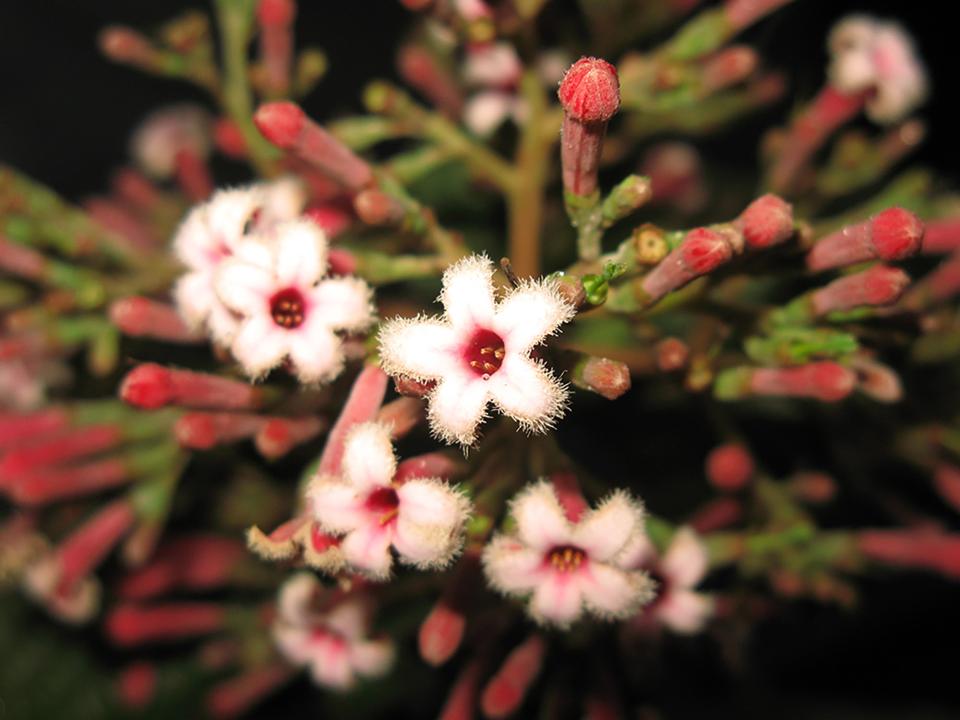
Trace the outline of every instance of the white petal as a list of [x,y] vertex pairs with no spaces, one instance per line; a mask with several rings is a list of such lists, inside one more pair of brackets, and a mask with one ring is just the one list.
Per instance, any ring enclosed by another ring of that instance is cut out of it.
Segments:
[[435,525],[455,529],[464,523],[469,507],[469,503],[462,493],[455,490],[445,483],[435,479],[421,479],[411,479],[398,488],[397,492],[400,500],[399,517],[413,523]]
[[685,634],[699,633],[713,613],[714,605],[712,599],[708,596],[679,588],[675,588],[656,606],[656,615],[662,622],[675,632]]
[[368,623],[368,609],[362,601],[354,599],[348,599],[335,605],[324,619],[323,624],[345,638],[350,639],[357,639],[366,634]]
[[241,325],[231,346],[232,353],[248,375],[253,378],[259,378],[281,363],[288,351],[288,340],[285,333],[277,327],[269,315],[262,313],[247,318]]
[[502,593],[510,595],[525,595],[534,589],[540,580],[540,574],[543,567],[543,553],[529,548],[508,535],[498,534],[485,546],[482,556],[483,567],[487,578],[492,587]]
[[390,547],[392,539],[392,532],[389,526],[383,526],[376,519],[347,534],[341,545],[346,560],[357,569],[365,572],[375,579],[386,579],[389,575],[392,565],[392,557],[390,553]]
[[291,332],[290,345],[290,356],[298,379],[305,384],[330,381],[340,374],[344,365],[344,357],[341,339],[331,332],[329,328],[313,324],[308,321],[304,325]]
[[311,646],[309,629],[303,626],[278,623],[272,629],[272,636],[275,644],[280,652],[292,665],[307,665],[313,658],[315,649]]
[[314,284],[325,274],[327,263],[327,242],[324,234],[317,224],[307,220],[298,220],[285,223],[277,228],[276,276],[280,284],[305,288]]
[[320,586],[319,582],[313,574],[300,571],[285,581],[281,588],[277,604],[279,617],[287,623],[296,624],[303,624],[308,620],[311,604],[315,593]]
[[361,495],[355,487],[330,476],[320,476],[311,483],[307,491],[307,498],[315,518],[325,532],[332,533],[346,533],[366,523],[369,519],[369,514],[364,507],[365,495]]
[[706,547],[696,532],[692,528],[684,526],[677,530],[662,560],[662,571],[676,585],[683,588],[691,588],[697,585],[706,574],[709,566],[709,555]]
[[511,501],[510,512],[517,525],[517,533],[520,540],[529,547],[541,551],[546,551],[553,547],[572,543],[573,533],[552,486],[544,480],[527,487]]
[[397,462],[391,442],[389,428],[382,424],[371,422],[356,424],[346,436],[342,465],[343,475],[356,489],[369,490],[376,487],[389,485],[396,471]]
[[481,137],[486,137],[492,134],[511,114],[515,98],[511,94],[497,91],[490,91],[486,92],[479,92],[470,97],[465,104],[463,112],[463,122],[473,133]]
[[173,297],[180,315],[188,326],[195,330],[199,330],[207,319],[209,315],[214,302],[219,302],[214,292],[214,277],[212,273],[203,271],[186,273],[180,277],[173,288]]
[[569,392],[566,386],[561,383],[541,364],[528,358],[508,353],[500,369],[491,376],[488,384],[490,396],[502,413],[514,419],[525,429],[532,432],[543,432],[552,426],[565,410]]
[[354,277],[342,277],[321,281],[309,294],[310,307],[308,313],[317,313],[317,320],[334,329],[350,331],[361,331],[367,329],[374,320],[374,310],[372,302],[372,289],[363,281]]
[[392,319],[382,326],[378,337],[383,370],[392,376],[403,375],[422,381],[434,380],[456,371],[463,362],[460,358],[460,338],[448,324],[434,318],[419,317],[414,319],[398,318]]
[[207,224],[207,205],[201,205],[192,209],[183,221],[177,230],[173,240],[174,251],[180,261],[194,270],[207,271],[212,270],[222,258],[216,250],[211,232]]
[[469,331],[479,327],[490,328],[494,320],[495,312],[495,303],[493,281],[494,268],[490,260],[484,256],[474,255],[462,259],[447,269],[443,277],[443,288],[439,298],[446,310],[446,316],[454,327],[464,331]]
[[340,690],[349,689],[355,682],[355,676],[350,661],[347,645],[341,641],[330,638],[316,638],[314,642],[314,655],[311,665],[311,674],[315,682],[325,687]]
[[615,564],[621,568],[636,569],[649,567],[656,562],[658,555],[657,550],[648,536],[642,531],[634,535],[615,558]]
[[206,322],[212,339],[221,346],[226,347],[230,345],[240,327],[241,316],[233,312],[215,297]]
[[351,662],[354,668],[361,674],[368,677],[378,677],[384,675],[392,666],[395,656],[393,644],[390,640],[383,640],[352,643],[349,649]]
[[621,552],[632,538],[643,531],[643,508],[624,491],[618,490],[613,493],[596,508],[585,514],[573,531],[573,544],[585,550],[592,560],[606,562]]
[[534,591],[530,604],[530,613],[536,621],[546,624],[555,624],[561,627],[566,627],[579,618],[582,612],[583,604],[579,572],[548,572],[543,574],[541,581]]
[[411,480],[397,490],[400,502],[393,544],[403,561],[421,568],[442,567],[447,565],[461,548],[463,539],[462,528],[467,515],[467,499],[438,480]]
[[478,426],[485,417],[488,400],[488,384],[482,378],[469,371],[459,371],[453,374],[446,375],[428,396],[428,417],[431,429],[438,438],[447,443],[455,442],[468,446],[474,443]]
[[207,204],[206,221],[215,243],[227,249],[235,249],[244,238],[244,231],[262,205],[262,197],[255,185],[249,187],[218,191]]
[[652,583],[644,573],[636,571],[629,572],[604,564],[591,562],[581,583],[585,603],[590,611],[602,618],[624,618],[635,614],[641,605],[651,599],[653,594]]
[[503,339],[508,353],[528,354],[529,350],[543,341],[545,337],[557,331],[561,325],[569,321],[575,315],[575,309],[561,297],[553,282],[541,281],[528,281],[508,294],[500,303],[497,308],[493,329]]
[[223,261],[218,269],[214,278],[214,286],[217,296],[226,306],[239,313],[249,315],[268,308],[270,298],[277,288],[271,274],[259,266],[248,263],[238,258]]

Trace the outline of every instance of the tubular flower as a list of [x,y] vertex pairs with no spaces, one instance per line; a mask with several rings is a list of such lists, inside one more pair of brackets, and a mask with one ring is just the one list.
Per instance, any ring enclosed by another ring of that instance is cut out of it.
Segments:
[[693,591],[709,571],[709,560],[707,550],[697,533],[689,527],[681,527],[674,535],[669,546],[663,556],[659,557],[651,542],[644,536],[628,551],[625,563],[628,567],[641,568],[647,571],[656,583],[655,593],[651,602],[642,610],[641,619],[651,618],[679,634],[694,634],[701,630],[715,611],[712,597]]
[[554,285],[545,280],[527,280],[497,301],[494,294],[492,261],[483,256],[471,256],[460,261],[445,271],[440,299],[445,309],[444,316],[391,320],[382,327],[379,340],[382,365],[389,375],[408,377],[418,381],[437,383],[427,396],[429,421],[433,433],[444,442],[471,445],[476,441],[478,424],[485,418],[491,400],[499,411],[517,421],[526,431],[541,432],[552,426],[565,410],[568,390],[541,361],[531,358],[530,352],[576,313]]
[[232,353],[249,376],[259,378],[288,358],[298,378],[305,383],[329,381],[339,374],[344,364],[342,342],[335,331],[363,331],[374,319],[370,288],[362,281],[354,277],[327,278],[327,241],[321,230],[312,222],[300,219],[277,226],[275,243],[263,243],[256,239],[246,241],[237,247],[233,257],[223,262],[216,274],[215,287],[218,296],[225,306],[237,314],[240,323],[231,346]]
[[340,475],[319,474],[313,481],[307,494],[317,522],[325,532],[343,536],[340,545],[345,560],[359,571],[375,579],[384,579],[389,576],[393,563],[390,547],[395,550],[401,562],[423,569],[445,567],[461,549],[465,522],[469,515],[470,505],[464,496],[437,478],[397,478],[397,461],[391,445],[389,427],[379,423],[367,422],[356,425],[347,436]]
[[652,583],[646,574],[627,565],[628,553],[643,537],[643,508],[623,491],[614,492],[596,508],[572,519],[564,511],[553,487],[548,482],[539,482],[528,487],[511,502],[511,513],[516,525],[515,533],[495,535],[483,551],[482,560],[487,579],[496,590],[508,596],[530,597],[528,611],[537,622],[567,627],[587,612],[603,619],[621,619],[632,615],[653,596]]
[[389,639],[367,640],[369,629],[369,611],[362,599],[348,597],[324,610],[318,608],[322,587],[315,577],[308,573],[299,573],[290,578],[280,589],[277,616],[272,629],[273,638],[279,650],[292,664],[308,666],[314,681],[319,685],[338,690],[347,690],[356,684],[358,677],[380,677],[388,671],[394,660],[394,647]]

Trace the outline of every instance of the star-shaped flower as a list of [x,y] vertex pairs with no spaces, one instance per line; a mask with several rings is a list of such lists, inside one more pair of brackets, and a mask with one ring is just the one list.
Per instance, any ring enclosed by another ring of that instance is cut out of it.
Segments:
[[339,374],[344,364],[342,341],[335,331],[359,332],[367,329],[374,319],[370,287],[355,277],[327,278],[327,242],[320,228],[308,220],[296,220],[277,226],[273,242],[264,242],[254,239],[239,245],[230,259],[223,261],[216,274],[215,285],[217,295],[224,305],[239,316],[240,323],[231,345],[233,355],[251,377],[259,378],[288,358],[298,378],[304,383],[329,381]]
[[533,359],[530,352],[576,313],[549,280],[526,280],[496,301],[493,282],[494,266],[485,256],[471,256],[452,265],[444,274],[440,301],[446,310],[443,317],[419,317],[412,319],[393,319],[384,325],[380,334],[381,363],[388,374],[436,384],[427,396],[429,421],[433,433],[443,441],[468,446],[476,441],[478,426],[486,416],[489,402],[529,431],[541,431],[552,426],[564,411],[569,391],[541,361]]
[[645,573],[626,565],[627,554],[643,535],[643,512],[641,506],[622,491],[615,492],[596,508],[572,519],[566,514],[551,483],[541,482],[527,487],[511,502],[511,514],[516,526],[514,534],[497,534],[485,548],[482,557],[485,573],[491,585],[506,596],[530,597],[528,611],[537,622],[567,627],[587,612],[604,619],[628,618],[653,596],[652,582]]

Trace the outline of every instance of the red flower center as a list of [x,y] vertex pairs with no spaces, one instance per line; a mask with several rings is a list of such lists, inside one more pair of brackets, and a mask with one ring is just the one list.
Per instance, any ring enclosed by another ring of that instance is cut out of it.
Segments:
[[463,353],[464,360],[477,375],[488,377],[498,371],[502,364],[505,353],[504,341],[499,335],[492,331],[485,329],[478,329],[464,348]]
[[288,288],[275,293],[270,300],[270,310],[273,320],[279,325],[287,329],[294,329],[303,323],[305,315],[305,304],[303,296],[297,288]]
[[397,492],[391,487],[382,487],[373,491],[368,497],[366,501],[366,506],[371,512],[380,516],[380,524],[385,525],[393,519],[398,514],[399,500]]
[[575,546],[559,546],[551,549],[547,556],[547,560],[553,568],[561,572],[568,572],[576,570],[581,566],[586,559],[586,553],[581,549]]

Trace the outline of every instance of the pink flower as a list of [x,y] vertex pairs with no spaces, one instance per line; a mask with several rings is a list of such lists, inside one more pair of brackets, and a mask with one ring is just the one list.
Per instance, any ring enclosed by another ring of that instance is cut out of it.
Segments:
[[200,158],[208,157],[211,149],[211,120],[208,112],[198,105],[179,104],[162,108],[149,115],[138,128],[131,139],[131,153],[138,166],[150,176],[160,179],[170,178],[176,170],[176,159],[179,152],[188,152]]
[[239,316],[239,325],[231,344],[232,353],[249,376],[259,378],[288,358],[298,378],[305,383],[330,381],[339,374],[344,364],[342,341],[335,331],[358,332],[367,329],[374,319],[370,287],[355,277],[327,278],[327,241],[321,230],[309,220],[287,222],[275,229],[276,240],[268,244],[255,239],[244,242],[236,248],[234,256],[223,262],[215,277],[215,292],[224,305]]
[[882,22],[867,15],[854,15],[838,23],[831,32],[828,43],[832,58],[829,73],[832,85],[844,93],[853,94],[870,90],[871,94],[866,103],[866,113],[873,121],[884,124],[897,122],[923,102],[927,94],[927,82],[926,71],[916,55],[911,39],[901,26],[892,22]]
[[347,690],[355,684],[359,676],[372,678],[384,675],[392,665],[394,657],[393,643],[388,639],[369,640],[367,636],[369,629],[369,613],[366,604],[358,598],[348,597],[322,611],[318,606],[323,588],[314,575],[304,572],[293,576],[281,587],[278,605],[278,613],[272,629],[273,638],[280,652],[293,664],[309,666],[314,681],[319,685],[338,690]]
[[707,550],[696,532],[688,527],[681,527],[675,533],[665,554],[660,558],[648,538],[644,537],[630,549],[624,563],[629,567],[645,569],[656,582],[655,593],[652,600],[642,611],[642,618],[653,618],[676,633],[691,634],[699,632],[713,614],[714,606],[712,597],[693,591],[709,570],[709,559]]
[[390,547],[395,550],[401,562],[423,569],[447,566],[462,547],[464,525],[471,509],[467,498],[439,479],[417,477],[400,481],[396,480],[397,462],[390,442],[390,428],[380,423],[364,422],[353,427],[346,438],[340,475],[321,474],[314,479],[307,493],[318,523],[325,532],[343,536],[340,547],[346,561],[356,569],[373,578],[384,579],[389,576],[393,562]]
[[498,303],[495,299],[492,262],[484,256],[470,256],[449,267],[443,277],[443,289],[439,298],[445,308],[445,316],[390,320],[380,332],[381,363],[388,374],[437,383],[428,395],[430,428],[442,441],[470,446],[476,441],[478,424],[485,418],[490,401],[504,414],[516,420],[526,431],[541,432],[552,426],[564,411],[569,390],[539,361],[530,357],[531,350],[573,317],[575,311],[552,282],[528,280],[506,294]]
[[567,627],[587,612],[603,619],[627,618],[652,597],[652,584],[644,572],[632,569],[624,563],[625,555],[642,537],[644,520],[642,506],[623,491],[616,491],[597,507],[572,520],[565,514],[553,486],[544,481],[529,486],[511,502],[511,513],[517,527],[513,533],[496,535],[484,549],[482,559],[487,580],[498,591],[509,596],[530,597],[528,611],[537,622]]

